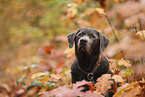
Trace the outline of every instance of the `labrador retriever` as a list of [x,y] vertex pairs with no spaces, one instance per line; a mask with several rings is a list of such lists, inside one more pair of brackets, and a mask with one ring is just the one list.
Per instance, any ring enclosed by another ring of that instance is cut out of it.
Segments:
[[110,69],[109,68],[109,62],[107,58],[102,54],[105,49],[108,45],[110,41],[109,40],[106,36],[103,35],[99,32],[94,29],[90,28],[82,28],[76,31],[77,32],[72,33],[67,36],[69,44],[69,48],[72,48],[75,41],[75,51],[76,59],[73,63],[71,67],[71,69],[72,83],[76,83],[78,81],[84,80],[89,81],[93,81],[91,82],[96,83],[96,81],[102,74],[111,73]]

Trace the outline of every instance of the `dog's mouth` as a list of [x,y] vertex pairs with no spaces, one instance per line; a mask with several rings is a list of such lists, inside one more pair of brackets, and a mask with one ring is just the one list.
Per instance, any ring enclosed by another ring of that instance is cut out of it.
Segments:
[[78,52],[81,53],[88,53],[88,51],[86,45],[87,44],[81,43],[78,48]]

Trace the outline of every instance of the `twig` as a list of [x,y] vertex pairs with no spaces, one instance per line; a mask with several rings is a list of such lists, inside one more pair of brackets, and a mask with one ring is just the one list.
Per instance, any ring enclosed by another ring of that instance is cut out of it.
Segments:
[[[116,34],[116,33],[115,29],[108,16],[107,17],[107,13],[105,16],[108,21],[109,24],[115,37],[115,39],[117,42],[118,44],[119,42],[119,40]],[[125,55],[122,49],[121,48],[121,52],[123,56],[125,56]],[[124,60],[126,60],[125,57],[124,58]]]
[[139,24],[140,30],[142,34],[142,38],[145,39],[144,34],[142,30],[143,30],[141,23],[141,19],[138,20]]
[[[141,23],[141,19],[138,20],[139,23],[140,31],[144,30],[143,29]],[[140,61],[143,66],[144,61],[142,57],[140,60]],[[144,35],[142,31],[142,36],[144,40]],[[137,33],[137,30],[136,31]]]
[[105,15],[111,28],[114,35],[117,42],[119,42],[119,40],[117,36],[114,28],[108,16],[106,15]]

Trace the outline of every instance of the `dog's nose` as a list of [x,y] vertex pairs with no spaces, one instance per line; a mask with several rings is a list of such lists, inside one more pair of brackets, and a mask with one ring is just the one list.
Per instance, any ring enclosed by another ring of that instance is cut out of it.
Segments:
[[83,43],[87,43],[87,40],[85,39],[81,39],[80,42]]

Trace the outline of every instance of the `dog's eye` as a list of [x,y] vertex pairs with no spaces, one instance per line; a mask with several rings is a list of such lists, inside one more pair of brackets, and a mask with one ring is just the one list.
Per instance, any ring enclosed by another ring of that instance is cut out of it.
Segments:
[[96,38],[93,34],[89,34],[89,37],[92,38]]
[[82,33],[78,34],[78,37],[81,37],[85,35],[85,33]]

